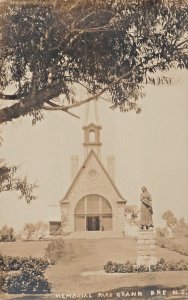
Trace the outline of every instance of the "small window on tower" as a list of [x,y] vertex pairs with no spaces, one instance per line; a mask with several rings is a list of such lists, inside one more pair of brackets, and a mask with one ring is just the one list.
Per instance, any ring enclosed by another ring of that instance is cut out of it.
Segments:
[[95,141],[95,131],[91,130],[90,132],[89,130],[89,141],[92,143],[96,142]]

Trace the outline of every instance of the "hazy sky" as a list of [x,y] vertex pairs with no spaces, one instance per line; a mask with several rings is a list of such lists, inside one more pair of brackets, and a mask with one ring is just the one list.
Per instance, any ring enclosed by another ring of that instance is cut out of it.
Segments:
[[[128,204],[139,204],[141,186],[146,185],[153,198],[154,221],[156,225],[161,224],[161,215],[165,210],[170,209],[179,217],[187,218],[188,204],[188,124],[187,120],[188,112],[188,97],[187,72],[183,71],[175,74],[176,81],[175,85],[162,87],[146,86],[147,96],[141,101],[142,113],[138,115],[133,112],[124,114],[117,111],[110,110],[107,103],[100,102],[98,106],[100,121],[102,128],[101,139],[103,144],[102,149],[102,161],[106,166],[106,156],[113,153],[116,158],[116,184],[122,195],[128,200]],[[20,174],[27,175],[30,181],[37,179],[39,186],[37,191],[38,198],[29,205],[23,200],[19,200],[16,192],[5,192],[0,194],[0,226],[8,224],[19,230],[25,222],[35,222],[39,220],[47,220],[48,205],[57,205],[70,185],[70,156],[79,154],[81,164],[83,160],[83,150],[82,146],[83,138],[82,126],[84,121],[85,105],[80,109],[74,111],[81,116],[79,120],[63,112],[45,112],[45,120],[32,127],[30,117],[25,117],[8,124],[3,125],[2,129],[3,143],[1,149],[1,157],[5,158],[7,163],[20,165]]]

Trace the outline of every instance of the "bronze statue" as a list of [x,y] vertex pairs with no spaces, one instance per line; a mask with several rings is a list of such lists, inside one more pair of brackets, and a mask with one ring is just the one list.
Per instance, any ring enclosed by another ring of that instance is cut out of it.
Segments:
[[152,205],[152,201],[150,193],[148,192],[146,187],[142,187],[142,193],[140,198],[141,202],[140,222],[140,227],[143,231],[143,229],[149,230],[150,227],[153,227],[153,222],[152,218],[153,212]]

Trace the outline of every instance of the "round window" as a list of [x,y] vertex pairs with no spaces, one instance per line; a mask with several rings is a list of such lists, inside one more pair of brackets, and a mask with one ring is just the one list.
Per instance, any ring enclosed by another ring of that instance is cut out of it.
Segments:
[[88,174],[91,179],[95,179],[97,176],[98,175],[96,170],[94,169],[90,169],[92,170],[89,170]]

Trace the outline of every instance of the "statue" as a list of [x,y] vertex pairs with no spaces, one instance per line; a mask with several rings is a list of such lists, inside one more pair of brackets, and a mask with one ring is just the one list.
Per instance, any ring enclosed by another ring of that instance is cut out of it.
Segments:
[[153,223],[152,216],[153,212],[152,205],[152,201],[151,196],[147,190],[147,188],[146,187],[142,187],[142,192],[140,200],[141,200],[141,204],[140,221],[140,227],[143,231],[143,229],[149,230],[150,227],[153,227]]

